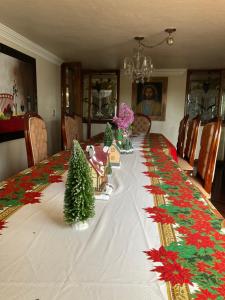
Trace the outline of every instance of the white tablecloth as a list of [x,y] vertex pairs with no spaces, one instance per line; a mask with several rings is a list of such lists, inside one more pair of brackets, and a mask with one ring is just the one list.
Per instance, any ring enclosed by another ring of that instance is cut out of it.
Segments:
[[148,218],[143,208],[153,206],[153,197],[142,187],[149,182],[149,178],[141,173],[147,169],[142,163],[143,159],[140,152],[136,150],[133,154],[123,155],[121,169],[113,169],[113,175],[111,179],[115,186],[115,191],[107,202],[100,200],[96,201],[96,215],[89,223],[89,228],[85,231],[76,231],[74,227],[67,226],[63,220],[63,202],[65,186],[64,182],[51,184],[44,192],[40,204],[27,205],[23,207],[8,219],[7,227],[2,232],[0,239],[0,300],[7,300],[75,300],[148,300],[167,299],[166,285],[157,279],[157,273],[149,271],[153,268],[152,262],[148,260],[143,251],[160,247],[160,242],[157,225]]

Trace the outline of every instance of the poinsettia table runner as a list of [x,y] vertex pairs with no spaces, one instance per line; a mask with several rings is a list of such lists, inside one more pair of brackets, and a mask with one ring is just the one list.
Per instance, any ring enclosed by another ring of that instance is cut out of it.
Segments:
[[41,195],[41,191],[45,189],[49,185],[54,182],[58,182],[62,181],[62,174],[67,170],[68,166],[68,162],[70,155],[70,151],[63,151],[42,162],[36,166],[25,170],[21,172],[15,176],[7,180],[0,183],[0,230],[5,227],[5,220],[13,213],[24,205],[38,203],[40,199]]
[[145,138],[135,139],[140,148],[129,155],[123,155],[121,169],[114,170],[110,180],[115,187],[109,201],[96,201],[96,216],[89,221],[90,226],[86,231],[78,232],[72,227],[66,226],[63,220],[63,202],[65,187],[65,179],[62,175],[68,167],[69,152],[62,152],[37,166],[20,173],[16,176],[1,184],[0,193],[1,216],[0,255],[0,299],[53,299],[68,300],[72,299],[87,300],[143,300],[148,299],[157,300],[214,299],[219,300],[224,299],[225,282],[225,237],[223,233],[223,219],[211,204],[205,200],[199,192],[193,188],[185,175],[181,172],[171,154],[172,145],[163,136],[152,134]]
[[159,280],[167,282],[171,299],[195,299],[200,300],[213,299],[220,300],[225,299],[225,232],[223,228],[224,221],[222,217],[214,207],[209,202],[205,200],[202,194],[192,186],[185,174],[181,172],[177,164],[159,148],[156,148],[151,136],[144,139],[143,148],[144,164],[148,167],[148,171],[144,173],[151,179],[151,184],[144,186],[147,192],[154,195],[154,205],[145,209],[147,214],[158,226],[162,245],[158,248],[145,250],[145,252],[149,260],[154,262],[156,266],[150,271],[155,272],[159,275]]
[[[150,146],[152,152],[159,151],[163,151],[165,154],[171,156],[177,163],[177,154],[176,149],[174,146],[164,135],[156,133],[150,133],[149,140],[149,145],[146,146],[149,147]],[[146,145],[144,145],[145,148]]]

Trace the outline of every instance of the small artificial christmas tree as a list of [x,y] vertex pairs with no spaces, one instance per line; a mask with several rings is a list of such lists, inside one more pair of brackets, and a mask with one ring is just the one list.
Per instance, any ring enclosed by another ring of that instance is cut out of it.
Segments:
[[112,145],[114,137],[113,134],[112,128],[110,124],[108,123],[107,122],[104,134],[104,146],[106,146],[110,147]]
[[64,199],[64,218],[66,223],[71,224],[82,222],[85,222],[89,218],[94,216],[94,192],[93,185],[90,168],[84,153],[78,142],[79,141],[74,141],[73,149],[69,164],[69,168]]

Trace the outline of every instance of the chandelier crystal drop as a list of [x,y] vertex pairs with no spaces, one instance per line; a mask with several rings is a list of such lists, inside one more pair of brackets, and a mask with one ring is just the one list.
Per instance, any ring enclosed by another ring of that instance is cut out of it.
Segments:
[[143,43],[144,37],[137,37],[133,38],[138,42],[138,47],[135,49],[133,57],[125,57],[123,63],[123,68],[124,74],[130,76],[134,82],[139,83],[139,82],[144,83],[145,80],[149,80],[152,72],[153,70],[153,65],[152,60],[150,56],[145,56],[143,52],[144,48],[153,48],[158,46],[164,43],[165,42],[170,46],[174,44],[174,40],[172,34],[177,29],[173,28],[168,28],[164,31],[168,34],[168,36],[158,43],[154,45],[147,45]]

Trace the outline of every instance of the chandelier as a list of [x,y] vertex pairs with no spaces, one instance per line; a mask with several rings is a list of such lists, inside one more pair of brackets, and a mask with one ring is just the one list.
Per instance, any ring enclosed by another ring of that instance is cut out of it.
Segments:
[[150,76],[153,70],[153,65],[152,60],[150,56],[145,56],[143,52],[144,48],[154,48],[165,43],[170,46],[174,44],[174,39],[172,35],[176,30],[175,28],[168,28],[164,31],[169,35],[159,42],[153,45],[147,45],[143,43],[144,37],[134,37],[138,44],[138,46],[134,53],[133,57],[125,57],[123,63],[123,70],[125,75],[127,75],[131,76],[133,80],[137,83],[142,82],[140,83],[144,83],[145,79],[148,80],[150,79]]

